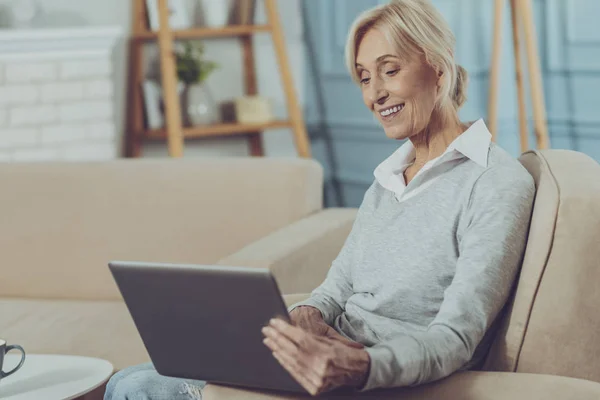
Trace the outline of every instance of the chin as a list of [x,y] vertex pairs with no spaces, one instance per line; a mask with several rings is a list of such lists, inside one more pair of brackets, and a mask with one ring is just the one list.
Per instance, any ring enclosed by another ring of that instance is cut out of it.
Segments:
[[410,131],[403,126],[401,125],[393,125],[389,126],[383,126],[384,130],[385,133],[388,138],[396,140],[402,140],[407,139],[411,135]]

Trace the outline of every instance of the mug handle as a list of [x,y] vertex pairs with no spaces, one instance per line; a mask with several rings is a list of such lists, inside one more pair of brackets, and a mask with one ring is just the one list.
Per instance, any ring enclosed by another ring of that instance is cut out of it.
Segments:
[[18,365],[10,371],[8,372],[0,371],[0,378],[4,378],[12,374],[22,367],[24,363],[26,354],[24,350],[21,346],[17,345],[8,345],[10,346],[6,346],[5,354],[12,350],[19,350],[22,354],[21,360],[20,361]]

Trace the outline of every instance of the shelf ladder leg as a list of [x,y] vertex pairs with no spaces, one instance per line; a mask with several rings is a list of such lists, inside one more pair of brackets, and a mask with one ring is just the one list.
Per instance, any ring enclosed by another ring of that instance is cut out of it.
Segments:
[[268,22],[271,27],[271,36],[274,44],[276,56],[287,101],[287,105],[288,113],[290,117],[294,134],[294,138],[297,150],[300,157],[307,158],[311,157],[308,137],[301,109],[296,96],[290,65],[287,56],[284,36],[275,0],[265,0]]
[[525,92],[521,57],[520,40],[520,29],[518,17],[518,9],[517,0],[510,0],[511,17],[511,21],[513,37],[513,45],[517,91],[520,140],[521,152],[527,151],[529,147],[528,140],[527,117],[526,111]]
[[[243,53],[244,73],[244,90],[246,95],[256,95],[258,91],[257,86],[254,54],[253,35],[243,35],[241,39]],[[255,157],[259,157],[264,156],[263,139],[263,133],[259,131],[257,132],[253,132],[248,135],[250,154]]]
[[492,56],[490,72],[490,76],[488,100],[488,126],[492,135],[492,141],[496,141],[497,128],[498,122],[498,91],[500,74],[501,60],[502,25],[502,14],[505,0],[495,0],[494,15],[493,40],[492,51]]
[[[143,130],[144,128],[143,119],[142,85],[144,77],[143,52],[143,44],[131,37],[129,44],[129,74],[127,94],[126,131],[124,135],[124,151],[125,157],[132,157],[136,158],[142,156]],[[132,25],[134,33],[141,32],[144,30],[144,23],[146,16],[144,4],[144,0],[134,0],[133,5]]]
[[169,14],[167,4],[167,0],[158,0],[160,21],[160,26],[158,36],[159,42],[161,73],[165,105],[166,121],[168,144],[168,152],[171,157],[183,157],[183,139],[181,109],[179,98],[177,91],[177,77],[175,63],[175,55],[173,49],[173,35],[169,25]]
[[532,7],[530,0],[519,0],[519,8],[523,24],[528,68],[534,121],[534,131],[536,138],[538,149],[547,149],[549,145],[548,133],[542,80],[541,75],[537,44]]

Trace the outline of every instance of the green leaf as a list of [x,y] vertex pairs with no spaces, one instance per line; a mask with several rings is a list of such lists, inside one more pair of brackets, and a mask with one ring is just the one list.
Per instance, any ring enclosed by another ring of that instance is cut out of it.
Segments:
[[191,41],[185,41],[183,44],[183,50],[180,49],[175,52],[176,58],[176,66],[178,79],[186,84],[201,83],[205,81],[209,77],[211,73],[219,67],[217,63],[203,59],[204,47],[200,41],[193,42]]

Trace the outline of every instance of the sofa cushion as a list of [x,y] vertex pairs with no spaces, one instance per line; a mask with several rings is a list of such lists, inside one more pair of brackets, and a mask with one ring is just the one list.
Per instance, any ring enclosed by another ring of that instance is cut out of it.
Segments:
[[149,361],[146,350],[124,303],[120,301],[77,301],[55,300],[0,299],[0,336],[10,344],[21,344],[27,353],[74,355],[96,357],[110,361],[117,370],[133,365]]
[[529,317],[535,298],[535,294],[545,268],[554,235],[554,229],[559,202],[559,190],[558,185],[551,173],[550,169],[542,154],[535,151],[531,151],[522,155],[520,160],[534,179],[536,187],[536,196],[530,226],[527,245],[515,295],[508,306],[508,312],[504,322],[502,331],[497,337],[488,356],[485,369],[499,371],[515,371]]
[[600,165],[585,154],[566,150],[529,151],[520,158],[536,181],[537,192],[526,253],[513,304],[509,311],[504,331],[498,336],[488,359],[486,369],[551,374],[600,381],[600,313],[596,310],[600,304],[600,292],[596,289],[600,278]]
[[321,209],[322,205],[322,168],[314,160],[231,158],[225,157],[178,160],[152,159],[81,163],[21,163],[0,165],[1,208],[0,241],[1,264],[0,297],[13,297],[112,300],[121,299],[107,267],[109,260],[127,260],[178,263],[213,263],[270,233]]
[[[488,372],[474,372],[470,371],[454,374],[447,378],[432,383],[409,388],[403,388],[380,390],[358,393],[338,393],[324,395],[320,397],[325,399],[356,400],[597,400],[600,396],[600,383],[577,379],[547,375],[518,373]],[[298,395],[271,391],[249,390],[228,386],[209,384],[203,390],[203,400],[294,400],[314,398],[308,395]]]

